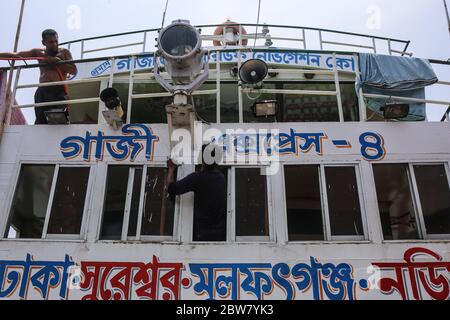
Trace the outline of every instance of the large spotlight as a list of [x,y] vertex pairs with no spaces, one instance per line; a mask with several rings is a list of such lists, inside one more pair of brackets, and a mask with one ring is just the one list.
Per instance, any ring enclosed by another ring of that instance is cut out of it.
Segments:
[[123,120],[122,118],[124,114],[121,102],[118,91],[113,88],[106,88],[101,92],[100,97],[101,101],[104,102],[108,110],[102,111],[102,113],[107,123],[112,126],[115,130],[119,129],[123,124]]
[[243,63],[239,71],[239,76],[242,82],[249,85],[256,87],[262,87],[263,80],[267,77],[268,73],[268,68],[267,64],[263,61],[259,59],[252,59]]
[[170,83],[159,74],[159,67],[155,67],[155,78],[164,88],[170,92],[175,93],[176,91],[190,93],[199,88],[209,76],[208,69],[208,62],[203,60],[207,52],[202,49],[202,43],[199,31],[192,26],[187,20],[177,20],[160,32],[158,39],[158,55],[163,57],[165,62],[165,68],[173,83]]

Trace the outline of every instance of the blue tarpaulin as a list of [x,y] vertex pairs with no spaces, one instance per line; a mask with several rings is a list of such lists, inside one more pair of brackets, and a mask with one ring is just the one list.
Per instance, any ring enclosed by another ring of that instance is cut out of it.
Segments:
[[[364,93],[391,96],[395,96],[425,99],[425,87],[436,83],[438,79],[428,60],[406,57],[381,55],[362,53],[360,55],[360,67],[361,75],[356,84],[358,92],[361,87]],[[410,103],[410,108],[409,115],[401,120],[408,121],[423,121],[426,117],[425,103]],[[386,104],[390,102],[390,98],[382,99],[378,99],[366,98],[366,104],[369,109],[382,116],[383,114],[382,109]]]

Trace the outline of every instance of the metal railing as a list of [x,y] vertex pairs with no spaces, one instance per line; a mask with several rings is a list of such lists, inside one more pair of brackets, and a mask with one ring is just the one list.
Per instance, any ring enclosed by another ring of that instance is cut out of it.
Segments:
[[[293,49],[316,50],[332,50],[336,51],[336,48],[330,48],[330,46],[336,46],[348,48],[352,51],[356,48],[369,50],[375,53],[383,53],[391,55],[413,55],[407,51],[410,41],[357,33],[326,29],[297,26],[280,25],[270,24],[246,24],[230,24],[226,27],[236,27],[241,31],[237,36],[236,43],[238,47],[246,48],[242,44],[244,40],[264,40],[264,44],[258,47],[270,47],[280,41],[285,41],[297,43],[298,47],[292,47]],[[84,59],[87,54],[99,53],[116,49],[131,48],[138,50],[125,54],[135,54],[147,52],[150,38],[157,38],[160,28],[143,30],[92,37],[62,43],[60,44],[72,50],[76,44],[80,47],[79,54],[75,53],[77,57]],[[225,32],[220,35],[213,35],[216,28],[224,27],[224,24],[212,24],[210,25],[201,25],[195,26],[202,31],[202,39],[208,44],[212,44],[213,40],[226,44]],[[273,35],[271,31],[281,29],[281,34],[284,35],[290,30],[294,31],[295,36],[290,37]],[[243,30],[255,27],[263,30],[259,33],[250,33],[244,34]],[[110,40],[115,44],[110,46],[104,45],[99,46],[100,42],[104,42]],[[127,36],[135,36],[139,40],[134,39],[125,41],[122,38]],[[314,38],[319,42],[319,46],[314,46]],[[387,51],[380,51],[383,47],[387,47]],[[346,40],[345,37],[351,37],[352,41]]]
[[[109,88],[113,85],[118,73],[115,69],[115,60],[123,58],[131,58],[131,69],[128,76],[125,76],[129,85],[127,111],[127,123],[131,123],[133,100],[142,99],[166,97],[172,96],[166,92],[134,94],[134,84],[136,79],[151,79],[154,75],[152,68],[144,69],[140,69],[143,73],[136,73],[134,68],[136,59],[146,55],[135,55],[133,56],[120,56],[108,58],[109,62],[112,67],[111,75],[85,79],[61,81],[48,83],[19,84],[22,70],[25,69],[37,68],[42,65],[15,66],[16,74],[13,89],[13,97],[15,98],[18,90],[22,89],[71,84],[72,85],[79,84],[108,82]],[[244,123],[244,117],[243,94],[248,93],[259,93],[295,95],[304,96],[335,96],[337,100],[337,104],[339,113],[339,121],[344,123],[344,116],[340,86],[341,74],[354,75],[355,79],[359,76],[359,57],[357,53],[353,53],[356,68],[355,72],[338,70],[336,60],[336,53],[332,53],[334,69],[307,69],[300,67],[296,69],[292,67],[286,68],[270,68],[270,73],[300,74],[313,74],[330,75],[330,82],[334,81],[335,87],[334,91],[265,89],[254,90],[256,89],[245,88],[236,81],[238,88],[238,101],[239,123]],[[425,103],[450,106],[450,101],[446,101],[426,99],[420,99],[381,95],[365,94],[361,91],[357,93],[359,100],[359,117],[360,121],[367,121],[366,107],[364,98],[382,98],[397,101],[419,103]],[[211,90],[198,90],[193,95],[216,95],[216,103],[217,117],[216,122],[220,124],[221,104],[221,63],[218,58],[215,63],[216,69],[211,69],[211,78],[215,77],[216,83],[216,88]],[[25,108],[57,106],[64,104],[77,105],[87,103],[99,103],[99,110],[106,110],[100,101],[99,95],[95,97],[67,100],[52,102],[17,105],[11,105],[11,108],[17,108],[21,109]],[[60,62],[59,64],[88,62],[95,61],[104,61],[105,58],[94,59],[65,62]],[[450,86],[450,82],[440,81],[436,84]],[[449,119],[450,108],[449,107],[443,120]],[[240,54],[238,54],[238,68],[241,63]],[[238,49],[235,52],[247,51]],[[220,50],[216,50],[216,54],[219,55]],[[101,118],[99,113],[99,123]]]

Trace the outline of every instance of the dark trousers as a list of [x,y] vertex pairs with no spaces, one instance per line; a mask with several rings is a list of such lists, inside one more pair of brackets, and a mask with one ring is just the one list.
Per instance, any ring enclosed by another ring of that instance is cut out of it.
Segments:
[[[51,86],[47,87],[39,87],[36,92],[34,98],[36,103],[41,103],[68,100],[68,98],[64,90],[64,86]],[[35,110],[36,119],[35,124],[37,125],[44,124],[48,124],[47,119],[44,112],[55,109],[60,109],[65,110],[67,107],[67,105],[60,105],[62,106],[40,107],[36,107]]]

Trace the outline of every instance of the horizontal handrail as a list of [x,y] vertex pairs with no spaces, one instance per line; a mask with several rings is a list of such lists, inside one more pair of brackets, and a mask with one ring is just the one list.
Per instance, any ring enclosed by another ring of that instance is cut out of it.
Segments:
[[419,103],[424,103],[440,105],[450,105],[450,101],[434,100],[425,99],[413,98],[394,96],[385,95],[373,94],[364,94],[364,97],[376,99],[388,99],[396,101],[408,102]]
[[[388,54],[413,55],[405,50],[409,47],[410,41],[391,38],[352,32],[319,28],[270,24],[250,24],[246,23],[240,24],[235,24],[227,24],[227,27],[239,27],[239,29],[251,27],[262,28],[264,32],[254,34],[250,33],[246,34],[239,34],[237,41],[240,47],[247,47],[241,45],[243,40],[266,40],[265,48],[273,45],[272,40],[278,40],[299,42],[303,44],[304,49],[308,49],[306,38],[306,31],[317,31],[320,42],[320,50],[325,45],[335,45],[352,47],[372,50],[375,54],[377,51],[376,41],[388,41]],[[61,45],[67,45],[70,49],[75,44],[81,44],[81,59],[85,54],[90,53],[121,48],[130,48],[138,45],[142,45],[142,52],[144,52],[147,44],[147,35],[150,31],[155,33],[160,32],[159,28],[142,30],[91,37],[61,43]],[[129,35],[139,35],[143,36],[142,41],[138,42],[99,48],[95,49],[85,50],[85,44],[90,41],[122,37]],[[356,44],[345,42],[339,42],[326,40],[322,37],[329,34],[342,35],[362,38],[372,40],[372,45]],[[301,37],[296,38],[290,37],[282,37],[271,34],[269,28],[282,29],[291,29],[301,31]],[[225,35],[218,35],[209,34],[200,36],[206,41],[215,41],[226,42]],[[198,25],[194,27],[201,29],[223,27],[223,24],[214,24],[210,25]],[[393,43],[401,44],[404,47],[402,51],[391,47]]]
[[[406,44],[411,42],[410,41],[386,37],[376,36],[365,34],[344,31],[328,29],[320,28],[309,27],[299,26],[283,25],[271,24],[262,24],[243,23],[239,24],[230,24],[226,26],[260,27],[279,28],[290,29],[294,29],[314,31],[319,31],[346,35],[363,37],[370,38],[374,38],[380,40],[389,40]],[[71,41],[61,43],[61,45],[65,45],[72,44],[84,41],[88,41],[129,35],[152,32],[159,32],[162,28],[154,28],[148,29],[106,35],[91,37],[83,38]],[[195,28],[211,28],[220,26],[223,24],[210,24],[206,25],[196,25]]]

